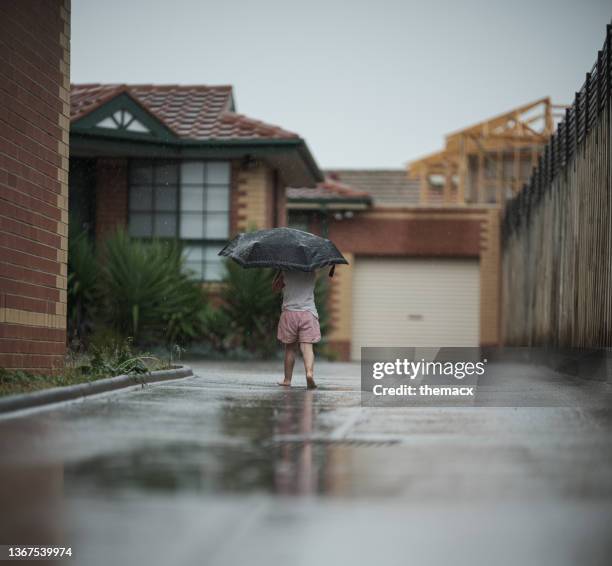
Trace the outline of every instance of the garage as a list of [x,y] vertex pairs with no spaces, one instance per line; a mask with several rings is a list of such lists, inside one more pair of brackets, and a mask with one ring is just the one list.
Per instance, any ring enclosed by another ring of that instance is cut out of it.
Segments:
[[353,275],[353,298],[351,354],[352,359],[359,360],[361,346],[409,347],[414,346],[479,346],[480,282],[479,261],[475,259],[401,258],[359,258],[355,260]]

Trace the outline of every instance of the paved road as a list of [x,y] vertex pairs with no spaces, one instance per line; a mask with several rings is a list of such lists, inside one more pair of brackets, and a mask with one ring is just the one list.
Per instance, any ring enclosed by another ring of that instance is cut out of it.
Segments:
[[104,395],[0,420],[0,543],[18,542],[73,545],[76,565],[217,565],[436,564],[607,565],[612,563],[612,415],[609,384],[565,380],[542,369],[530,369],[529,390],[534,399],[548,398],[562,400],[555,407],[361,408],[358,365],[349,364],[318,364],[320,389],[311,393],[300,386],[284,391],[275,386],[280,364],[195,363],[197,377]]

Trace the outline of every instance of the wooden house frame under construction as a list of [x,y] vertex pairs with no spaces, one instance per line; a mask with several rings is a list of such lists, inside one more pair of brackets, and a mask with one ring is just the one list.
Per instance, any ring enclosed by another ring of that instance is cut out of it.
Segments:
[[560,117],[566,106],[552,104],[550,98],[546,97],[535,101],[446,136],[446,142],[443,150],[411,162],[408,167],[409,178],[418,179],[420,184],[420,203],[424,205],[434,204],[455,205],[501,205],[517,193],[528,179],[555,127],[556,120]]

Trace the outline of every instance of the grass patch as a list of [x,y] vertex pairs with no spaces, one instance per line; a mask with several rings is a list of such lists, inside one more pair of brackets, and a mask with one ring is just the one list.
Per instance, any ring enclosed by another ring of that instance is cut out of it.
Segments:
[[90,382],[105,378],[126,374],[138,375],[171,368],[171,364],[155,356],[147,354],[133,354],[129,340],[121,343],[106,344],[102,347],[92,349],[90,353],[78,356],[72,356],[67,360],[64,368],[48,374],[39,374],[27,371],[6,369],[0,368],[0,397],[9,395],[25,393],[56,387],[66,386]]

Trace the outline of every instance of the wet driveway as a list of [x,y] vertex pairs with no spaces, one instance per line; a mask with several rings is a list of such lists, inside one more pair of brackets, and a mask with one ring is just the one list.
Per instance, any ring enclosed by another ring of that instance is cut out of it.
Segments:
[[286,391],[273,385],[280,375],[280,364],[193,363],[197,377],[108,394],[0,420],[0,543],[72,545],[74,564],[220,565],[405,564],[610,564],[612,560],[612,412],[608,403],[609,385],[588,383],[563,387],[563,380],[542,380],[537,394],[566,396],[558,407],[361,408],[358,364],[318,364],[319,391],[305,391],[298,373],[295,388]]

